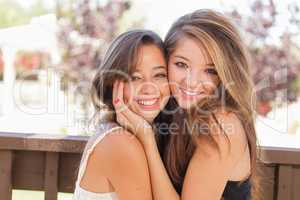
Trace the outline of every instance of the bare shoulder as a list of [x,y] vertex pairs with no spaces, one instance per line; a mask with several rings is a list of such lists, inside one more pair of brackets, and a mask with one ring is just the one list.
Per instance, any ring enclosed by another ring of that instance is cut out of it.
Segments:
[[108,133],[96,144],[98,136],[95,140],[91,140],[91,144],[95,146],[89,157],[83,178],[80,184],[84,188],[90,191],[99,193],[115,191],[121,199],[151,199],[151,189],[149,173],[147,159],[141,144],[135,136],[123,129],[115,129]]
[[235,113],[226,111],[218,111],[220,112],[216,112],[214,116],[215,116],[211,123],[212,125],[211,129],[213,135],[222,136],[226,136],[231,140],[240,140],[240,142],[246,141],[246,136],[244,128],[241,121]]
[[136,137],[124,129],[116,129],[104,136],[95,146],[89,157],[85,176],[82,185],[90,191],[103,192],[113,191],[117,192],[121,199],[137,199],[142,196],[148,197],[143,199],[151,199],[148,198],[151,194],[150,180],[147,161],[143,148],[141,144]]
[[113,131],[108,134],[96,145],[92,156],[94,160],[98,161],[98,163],[102,163],[102,170],[106,171],[108,170],[110,171],[120,167],[124,169],[128,167],[132,167],[136,163],[145,162],[146,160],[145,154],[142,145],[134,135],[124,129],[119,129]]
[[109,157],[116,156],[122,156],[135,154],[136,155],[139,153],[144,152],[141,144],[136,137],[125,129],[121,128],[113,131],[108,134],[95,146],[94,153],[97,154],[97,157],[107,157],[107,154]]
[[[235,113],[227,111],[218,111],[214,113],[211,119],[209,129],[210,127],[210,133],[212,137],[203,136],[199,138],[199,146],[206,147],[207,152],[211,155],[213,154],[217,154],[221,153],[222,156],[228,157],[228,156],[235,160],[241,157],[244,153],[248,145],[247,138],[244,128],[241,121]],[[212,139],[219,148],[219,151],[213,146],[208,138]]]
[[[220,199],[228,180],[244,180],[244,178],[249,176],[250,166],[250,161],[247,155],[247,140],[246,134],[241,121],[237,115],[231,112],[227,112],[216,112],[215,114],[209,122],[209,134],[200,134],[197,140],[197,146],[192,157],[187,170],[184,187],[183,191],[189,191],[182,194],[196,194],[204,199]],[[204,188],[201,192],[195,185],[202,185]],[[186,195],[187,199],[192,196]],[[212,191],[209,193],[203,191]]]
[[99,144],[95,147],[93,159],[95,163],[99,166],[97,171],[109,181],[116,192],[120,195],[120,199],[135,199],[142,196],[149,196],[151,193],[150,180],[147,159],[142,145],[135,136],[130,133],[124,129],[119,129],[110,133],[103,138]]

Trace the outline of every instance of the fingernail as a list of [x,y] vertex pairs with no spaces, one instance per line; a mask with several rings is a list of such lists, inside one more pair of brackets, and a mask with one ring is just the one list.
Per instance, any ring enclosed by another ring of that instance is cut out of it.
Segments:
[[120,99],[115,99],[113,103],[116,104],[118,104],[120,101]]

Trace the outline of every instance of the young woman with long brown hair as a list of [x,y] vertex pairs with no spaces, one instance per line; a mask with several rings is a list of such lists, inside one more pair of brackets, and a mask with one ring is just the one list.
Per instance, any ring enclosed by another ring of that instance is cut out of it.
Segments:
[[[151,124],[155,118],[160,112],[167,102],[170,94],[167,78],[167,66],[165,56],[165,52],[162,41],[158,35],[151,31],[143,30],[132,30],[122,34],[114,40],[108,49],[92,83],[91,95],[95,110],[96,133],[89,140],[83,154],[80,166],[74,194],[74,200],[151,200],[152,196],[149,172],[146,157],[141,144],[136,137],[133,137],[128,131],[117,124],[116,115],[113,105],[113,85],[119,80],[125,81],[124,97],[125,103],[129,105],[130,110],[134,112]],[[143,85],[144,81],[148,82],[148,85]]]
[[[135,126],[142,124],[148,124],[142,118],[127,109],[117,112],[118,122],[129,129],[137,136],[143,145],[147,157],[150,174],[153,197],[157,200],[217,200],[221,199],[230,200],[243,200],[254,199],[254,192],[257,188],[256,177],[256,135],[254,125],[255,93],[251,78],[249,57],[241,37],[235,27],[223,14],[210,10],[198,10],[181,17],[174,23],[167,34],[165,39],[168,61],[168,75],[170,87],[173,96],[167,106],[165,111],[167,116],[172,117],[168,127],[168,134],[161,134],[160,127],[152,128],[148,126]],[[117,111],[124,107],[122,99],[123,82],[119,82],[115,88],[117,101],[114,105]]]

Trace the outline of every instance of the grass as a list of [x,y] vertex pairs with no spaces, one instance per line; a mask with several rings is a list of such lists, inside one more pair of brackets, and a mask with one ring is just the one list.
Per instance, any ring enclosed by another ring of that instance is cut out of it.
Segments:
[[[13,190],[12,196],[12,200],[44,200],[44,191],[39,191],[21,190]],[[72,198],[73,194],[69,193],[58,193],[58,200],[72,200]]]

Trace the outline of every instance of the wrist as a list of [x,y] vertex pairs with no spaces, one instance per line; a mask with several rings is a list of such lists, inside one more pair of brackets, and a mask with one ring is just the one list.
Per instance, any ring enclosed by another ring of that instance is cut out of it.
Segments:
[[157,147],[156,138],[155,140],[155,135],[153,134],[155,134],[153,131],[148,133],[149,134],[146,141],[144,141],[144,146],[145,150],[152,150],[152,149]]

